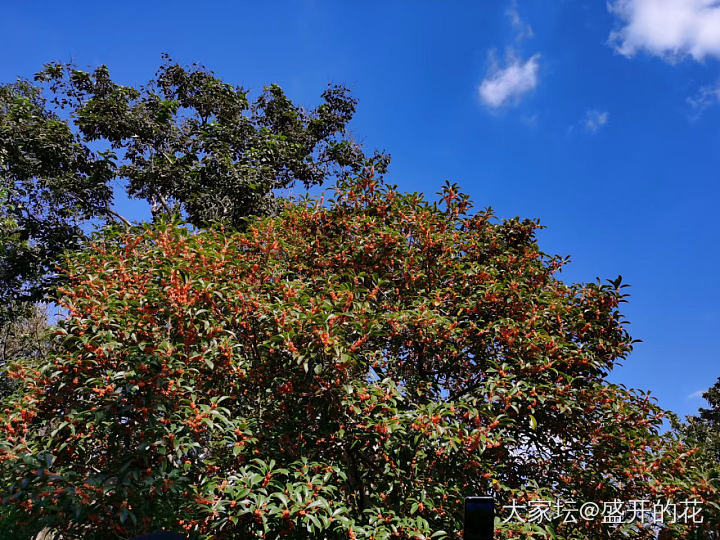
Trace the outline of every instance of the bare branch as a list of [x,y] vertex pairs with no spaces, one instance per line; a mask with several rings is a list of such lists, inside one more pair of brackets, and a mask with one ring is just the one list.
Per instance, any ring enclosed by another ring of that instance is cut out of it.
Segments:
[[107,213],[119,220],[123,222],[126,227],[126,228],[130,228],[132,225],[128,220],[113,210],[108,206],[106,206],[106,209]]

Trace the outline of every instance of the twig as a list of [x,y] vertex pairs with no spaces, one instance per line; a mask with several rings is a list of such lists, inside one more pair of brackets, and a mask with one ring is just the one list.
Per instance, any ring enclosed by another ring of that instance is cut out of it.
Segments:
[[128,220],[113,210],[108,206],[107,205],[106,210],[111,216],[113,216],[121,221],[125,224],[126,228],[130,228],[132,225]]

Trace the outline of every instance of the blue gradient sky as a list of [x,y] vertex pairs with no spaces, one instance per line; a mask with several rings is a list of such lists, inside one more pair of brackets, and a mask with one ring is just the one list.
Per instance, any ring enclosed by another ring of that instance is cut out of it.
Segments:
[[[605,2],[566,0],[411,2],[386,2],[155,2],[5,2],[0,25],[0,82],[34,74],[46,61],[75,61],[81,68],[106,63],[116,81],[135,85],[151,79],[165,50],[177,61],[204,63],[226,81],[257,91],[265,84],[279,83],[296,103],[313,106],[328,82],[347,84],[360,103],[351,128],[356,139],[370,148],[385,148],[393,157],[388,180],[405,190],[421,191],[432,197],[445,178],[459,183],[479,207],[492,206],[500,217],[538,217],[547,228],[539,235],[543,251],[572,256],[562,279],[576,281],[623,276],[632,294],[625,310],[633,337],[644,340],[611,379],[653,392],[662,406],[687,415],[706,403],[697,395],[720,376],[718,341],[720,321],[718,176],[720,161],[720,41],[713,41],[720,13],[689,13],[700,23],[675,35],[678,16],[653,13],[645,0],[624,0],[607,6]],[[121,212],[134,219],[147,215],[143,203],[120,201]],[[682,10],[694,2],[671,0]]]

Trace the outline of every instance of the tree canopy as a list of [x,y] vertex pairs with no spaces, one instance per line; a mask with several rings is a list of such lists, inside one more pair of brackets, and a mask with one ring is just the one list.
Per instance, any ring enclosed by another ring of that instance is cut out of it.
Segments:
[[47,293],[54,267],[64,250],[77,248],[83,235],[81,223],[103,213],[111,197],[111,190],[107,183],[112,176],[110,163],[93,155],[89,149],[78,141],[68,124],[49,111],[39,89],[24,80],[12,85],[0,86],[0,307],[0,323],[7,318],[2,315],[7,309],[17,303],[40,300]]
[[[697,458],[699,466],[710,483],[716,490],[720,491],[720,378],[702,396],[709,404],[708,408],[700,408],[697,415],[689,416],[684,423],[672,414],[671,420],[674,432],[680,441],[689,447],[697,449]],[[716,500],[715,504],[711,505],[708,521],[713,526],[716,535],[720,534],[720,500]]]
[[[619,306],[625,299],[621,281],[567,284],[556,276],[564,259],[542,253],[535,239],[538,222],[518,219],[496,221],[489,210],[469,214],[470,200],[453,185],[444,186],[440,205],[389,186],[366,170],[359,177],[340,181],[331,200],[306,199],[238,233],[217,227],[195,232],[169,221],[107,235],[65,264],[66,287],[60,292],[69,316],[59,324],[55,351],[43,362],[19,361],[10,370],[19,387],[1,417],[0,478],[7,494],[3,502],[19,509],[18,523],[54,526],[64,533],[84,538],[127,537],[163,526],[183,529],[201,537],[400,538],[457,537],[462,529],[462,497],[494,493],[499,505],[560,498],[576,501],[717,499],[717,492],[695,469],[692,449],[660,434],[663,413],[646,394],[608,382],[607,375],[633,348]],[[509,537],[549,534],[564,538],[654,537],[638,520],[615,524],[558,518],[546,523],[498,523],[500,534]],[[689,535],[688,527],[674,524],[676,534]]]
[[275,191],[299,182],[308,187],[358,171],[369,161],[379,170],[386,167],[390,157],[380,152],[368,157],[347,135],[346,127],[355,112],[356,101],[343,86],[330,86],[321,94],[322,102],[312,110],[295,105],[277,85],[270,85],[252,101],[248,91],[222,81],[203,66],[183,67],[166,57],[155,77],[142,87],[125,86],[113,81],[106,65],[86,72],[70,64],[50,63],[31,81],[24,80],[0,86],[0,305],[42,299],[54,285],[53,272],[62,252],[82,245],[89,221],[124,220],[113,203],[112,181],[119,181],[130,197],[149,202],[154,215],[180,213],[190,224],[201,226],[218,223],[241,230],[251,218],[267,215],[276,210]]

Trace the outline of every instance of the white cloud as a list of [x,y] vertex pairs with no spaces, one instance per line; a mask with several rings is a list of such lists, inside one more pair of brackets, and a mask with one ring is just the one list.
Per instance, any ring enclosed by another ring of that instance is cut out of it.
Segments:
[[708,390],[704,389],[702,390],[698,390],[688,395],[687,398],[689,400],[702,398],[703,394]]
[[588,110],[584,118],[583,123],[586,130],[592,133],[596,133],[600,128],[607,124],[609,115],[607,111]]
[[632,56],[639,51],[646,51],[670,61],[675,61],[690,54],[695,60],[701,60],[708,56],[720,58],[720,2],[716,0],[609,0],[608,9],[622,21],[623,26],[610,34],[610,41],[618,52],[626,56]]
[[498,108],[508,103],[517,103],[522,96],[536,87],[538,83],[539,63],[540,54],[537,54],[525,61],[510,56],[506,67],[502,68],[494,66],[489,74],[480,85],[479,92],[482,101],[491,108]]
[[510,18],[512,25],[516,33],[516,40],[521,41],[524,39],[533,37],[533,31],[531,26],[520,17],[517,4],[517,0],[513,0],[510,7],[506,11],[507,16]]
[[696,95],[688,98],[687,101],[695,111],[697,117],[706,109],[713,105],[720,103],[720,82],[716,86],[708,86],[702,87]]

